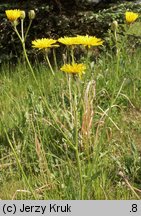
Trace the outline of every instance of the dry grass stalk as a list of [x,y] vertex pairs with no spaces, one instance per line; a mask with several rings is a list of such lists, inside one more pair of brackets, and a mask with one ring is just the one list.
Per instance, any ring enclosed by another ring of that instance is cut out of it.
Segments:
[[[132,191],[138,200],[140,200],[141,199],[139,195],[137,194],[135,190],[136,190],[129,182],[127,178],[123,173],[121,170],[119,173],[119,176],[121,176],[130,190]],[[138,192],[139,192],[139,191],[138,190]]]
[[51,182],[53,185],[51,178],[51,173],[49,169],[47,160],[46,155],[46,154],[42,145],[40,141],[39,140],[38,136],[37,135],[35,131],[35,144],[36,152],[38,156],[39,160],[40,173],[41,173],[44,179],[46,185],[47,185],[49,181],[51,185]]
[[82,138],[86,140],[90,136],[91,132],[92,124],[94,113],[93,101],[94,101],[96,93],[96,84],[94,80],[93,80],[89,82],[86,89],[84,97],[84,113],[82,119],[82,125],[81,130]]
[[31,194],[31,192],[27,190],[16,190],[16,191],[12,197],[12,200],[15,200],[17,193],[26,193]]

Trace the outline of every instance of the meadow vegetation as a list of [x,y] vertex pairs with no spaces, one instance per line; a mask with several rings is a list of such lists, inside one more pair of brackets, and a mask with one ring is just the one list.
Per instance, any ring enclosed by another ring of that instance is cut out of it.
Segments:
[[[66,46],[63,50],[62,60],[55,59],[55,52],[53,60],[49,62],[50,54],[42,63],[37,60],[34,64],[29,63],[24,45],[25,41],[21,40],[24,54],[18,61],[17,65],[7,64],[1,66],[0,71],[0,143],[0,199],[100,199],[141,199],[141,193],[141,112],[140,108],[141,104],[141,48],[139,26],[140,28],[140,18],[136,17],[135,22],[126,22],[130,20],[125,20],[124,24],[119,25],[116,21],[112,23],[105,37],[100,44],[96,46],[84,44],[85,40],[81,41],[82,45],[72,49],[71,46]],[[86,66],[85,73],[78,71],[70,71],[66,73],[60,70],[64,62],[70,64],[76,62]],[[34,45],[42,50],[44,49],[43,44],[34,42]]]

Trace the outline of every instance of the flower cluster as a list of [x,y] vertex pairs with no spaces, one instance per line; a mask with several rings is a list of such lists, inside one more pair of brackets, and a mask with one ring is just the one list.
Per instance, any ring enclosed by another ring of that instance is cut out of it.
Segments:
[[[62,37],[57,40],[46,38],[37,39],[33,41],[32,42],[32,47],[35,48],[42,49],[46,50],[52,48],[59,47],[59,43],[63,44],[67,46],[74,46],[79,45],[90,48],[93,47],[103,45],[104,41],[101,39],[94,36],[85,35],[76,35],[78,36],[70,37]],[[87,67],[83,64],[78,64],[74,62],[74,59],[72,54],[72,64],[66,64],[61,67],[60,70],[64,72],[74,74],[78,74],[80,77]],[[6,10],[5,12],[7,17],[9,21],[16,25],[17,20],[19,17],[22,21],[25,17],[25,11],[21,11],[21,10],[16,9],[14,10]],[[136,20],[139,16],[139,14],[132,12],[126,11],[125,14],[125,19],[128,24],[130,24],[136,21]],[[31,21],[35,18],[35,14],[34,10],[30,10],[28,14]],[[15,30],[21,40],[23,44],[24,38],[21,38],[18,33],[16,27]],[[115,20],[114,24],[114,28],[117,28],[118,24]],[[47,55],[47,60],[51,69],[51,67],[49,60]],[[28,34],[28,29],[27,32]],[[23,36],[23,31],[22,34]]]
[[[14,22],[18,20],[16,19],[22,18],[20,19],[25,19],[25,15],[26,15],[25,11],[17,9],[13,9],[15,10],[6,10],[5,12],[8,20],[13,23]],[[30,10],[28,13],[29,19],[31,20],[35,18],[35,11],[34,10]]]
[[95,37],[96,36],[91,36],[85,35],[87,36],[81,36],[79,35],[75,37],[69,37],[59,38],[58,41],[63,44],[68,45],[82,45],[90,47],[93,46],[97,46],[102,45],[104,41],[100,39]]
[[32,44],[34,48],[39,48],[39,49],[55,47],[55,46],[57,47],[60,45],[54,43],[59,42],[65,45],[69,46],[78,45],[82,45],[90,47],[93,46],[97,46],[102,45],[104,41],[100,39],[95,37],[96,36],[87,36],[89,35],[83,36],[79,36],[79,35],[76,37],[68,37],[60,38],[57,40],[45,38],[39,39],[32,41]]
[[[79,35],[75,37],[62,37],[57,40],[46,38],[39,39],[32,41],[32,47],[40,49],[45,49],[49,48],[58,47],[59,45],[55,43],[57,42],[61,43],[67,46],[80,45],[88,46],[89,48],[92,46],[97,46],[102,45],[104,41],[100,39],[95,37],[96,36],[91,36],[85,35],[87,36],[81,36]],[[81,78],[81,76],[86,68],[87,67],[83,64],[78,64],[74,62],[71,64],[66,64],[61,67],[60,70],[64,72],[74,74],[78,74]]]

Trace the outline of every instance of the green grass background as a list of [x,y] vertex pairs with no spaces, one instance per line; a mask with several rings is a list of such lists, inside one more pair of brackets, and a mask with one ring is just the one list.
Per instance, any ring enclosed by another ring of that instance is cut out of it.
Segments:
[[[103,47],[99,56],[94,61],[93,57],[88,61],[84,58],[80,60],[88,63],[86,72],[81,79],[67,75],[58,70],[53,77],[46,63],[41,64],[37,62],[33,65],[38,85],[34,80],[32,75],[26,64],[20,62],[15,66],[9,64],[3,65],[0,69],[0,181],[0,199],[112,199],[141,199],[141,109],[141,50],[140,46],[134,46],[123,38],[118,41],[119,52],[117,56],[111,49],[107,50]],[[131,30],[130,34],[139,34],[138,27],[141,23],[137,23]],[[108,34],[107,41],[112,40]]]

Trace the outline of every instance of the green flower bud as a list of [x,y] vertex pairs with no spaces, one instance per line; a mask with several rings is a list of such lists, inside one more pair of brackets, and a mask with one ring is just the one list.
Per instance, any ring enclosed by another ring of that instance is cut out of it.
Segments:
[[35,17],[35,11],[34,10],[30,10],[28,13],[29,19],[33,20]]
[[26,14],[25,11],[21,11],[20,19],[25,19]]
[[118,27],[118,22],[116,20],[112,22],[114,23],[111,24],[111,30],[116,31]]

